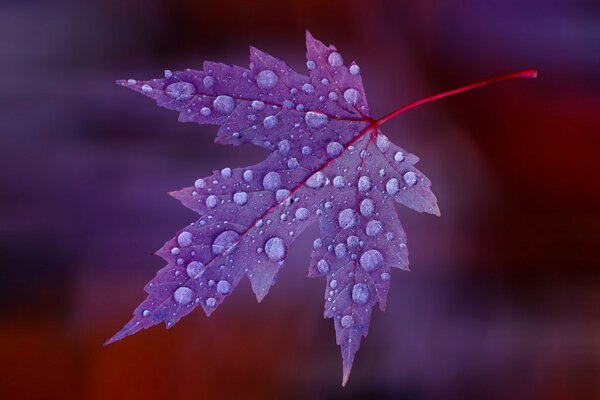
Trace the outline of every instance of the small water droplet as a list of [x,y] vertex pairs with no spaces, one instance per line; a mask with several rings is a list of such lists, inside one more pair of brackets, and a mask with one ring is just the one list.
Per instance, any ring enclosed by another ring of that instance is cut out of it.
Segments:
[[329,143],[328,144],[326,150],[328,155],[331,157],[335,157],[342,153],[343,149],[343,147],[340,143],[333,141]]
[[150,310],[146,309],[142,312],[143,317],[148,317],[150,314]]
[[221,175],[225,178],[230,178],[232,174],[232,169],[228,167],[221,169]]
[[189,247],[192,243],[193,236],[192,233],[186,231],[182,231],[179,235],[178,234],[177,241],[180,247]]
[[305,83],[302,87],[302,91],[306,94],[311,94],[314,92],[314,88],[312,84],[308,83]]
[[358,65],[354,64],[350,66],[349,69],[350,74],[355,75],[361,74],[360,73],[360,67]]
[[226,230],[218,235],[213,242],[211,249],[213,255],[229,254],[233,250],[233,246],[239,238],[239,234],[237,232],[230,230]]
[[318,128],[322,127],[328,122],[328,118],[325,114],[317,112],[311,111],[310,111],[305,114],[305,121],[308,126],[312,128]]
[[365,229],[367,235],[370,236],[376,236],[382,233],[383,232],[383,228],[381,222],[377,220],[371,220],[367,225]]
[[215,307],[217,302],[215,298],[211,297],[206,300],[206,305],[209,307]]
[[353,326],[354,324],[354,318],[350,315],[344,315],[346,316],[342,317],[340,323],[343,328],[349,328]]
[[233,98],[229,96],[225,95],[217,96],[213,102],[213,106],[218,112],[222,114],[227,115],[232,113],[235,107],[235,103]]
[[351,235],[353,236],[349,236],[346,241],[349,247],[351,248],[355,248],[359,246],[359,239],[357,236]]
[[218,200],[217,196],[213,195],[211,195],[206,198],[206,206],[209,208],[214,208],[217,206]]
[[337,279],[336,281],[335,279],[331,281],[329,285],[331,287],[329,288],[336,289],[338,285]]
[[323,259],[322,259],[318,261],[317,266],[318,271],[322,274],[326,274],[329,272],[330,268],[330,267],[327,261]]
[[295,158],[290,158],[287,163],[288,168],[293,169],[295,169],[299,167],[299,164],[297,159]]
[[278,146],[279,150],[282,154],[286,154],[290,151],[292,146],[289,140],[283,140],[279,142]]
[[207,107],[203,107],[202,109],[201,107],[200,113],[202,116],[207,117],[211,115],[211,109]]
[[257,84],[260,89],[270,89],[276,86],[278,82],[278,76],[273,71],[269,70],[262,70],[257,76],[256,81],[257,79]]
[[271,129],[277,126],[278,122],[278,120],[276,116],[275,115],[271,115],[266,117],[265,117],[263,121],[263,124],[266,129]]
[[382,272],[384,273],[381,273],[380,278],[381,276],[382,281],[389,281],[390,279],[390,274],[386,272]]
[[153,88],[148,84],[144,84],[141,89],[145,93],[149,93],[153,91]]
[[350,89],[345,90],[343,94],[343,96],[346,102],[351,105],[356,105],[359,101],[361,97],[361,94],[357,90],[353,88],[348,88]]
[[306,208],[298,208],[295,212],[295,216],[299,221],[303,221],[307,219],[309,215],[309,210]]
[[187,265],[186,270],[187,273],[190,278],[194,279],[198,278],[202,275],[204,268],[204,264],[198,261],[192,261]]
[[[276,200],[279,202],[287,198],[290,193],[290,191],[286,189],[278,189],[276,193]],[[291,197],[288,198],[291,200]]]
[[263,181],[263,189],[271,191],[275,191],[280,188],[282,183],[280,174],[276,172],[269,172],[264,176]]
[[343,65],[343,59],[339,52],[333,52],[329,54],[328,59],[329,64],[333,67],[338,67]]
[[364,283],[358,283],[353,286],[352,291],[352,300],[356,303],[362,305],[366,304],[368,302],[370,293],[369,292],[368,286]]
[[281,238],[277,237],[272,237],[266,242],[265,247],[265,252],[269,259],[276,262],[283,260],[286,254],[286,246],[284,242]]
[[251,106],[255,111],[259,111],[264,109],[265,105],[262,101],[257,100],[253,100],[255,101],[252,101]]
[[333,180],[333,186],[336,188],[343,188],[346,184],[346,183],[345,179],[341,176],[335,176]]
[[336,101],[338,98],[338,94],[336,92],[332,91],[331,90],[328,94],[328,98],[332,101]]
[[312,152],[312,151],[311,147],[307,146],[303,146],[302,150],[302,154],[306,156],[310,155]]
[[392,178],[386,182],[386,190],[388,194],[393,196],[394,195],[400,190],[399,188],[399,184],[398,179],[394,178]]
[[248,196],[246,192],[236,192],[233,196],[234,203],[237,205],[242,206],[246,204],[247,202]]
[[314,61],[310,60],[308,62],[307,60],[306,66],[307,64],[307,69],[310,70],[314,70],[316,67],[316,63]]
[[164,69],[164,77],[167,79],[171,78],[173,76],[173,72],[170,70],[166,69],[165,71]]
[[338,216],[338,220],[339,226],[343,229],[349,229],[355,226],[357,221],[356,213],[353,209],[347,208],[340,212]]
[[404,154],[401,152],[396,152],[394,155],[394,160],[397,162],[402,162],[404,159]]
[[207,76],[203,79],[203,83],[206,88],[210,88],[213,86],[215,81],[213,77],[211,76]]
[[359,261],[362,268],[367,272],[372,272],[380,267],[383,263],[383,257],[381,253],[377,250],[371,249],[362,254]]
[[176,100],[180,101],[187,100],[193,97],[196,91],[194,85],[188,82],[176,82],[169,85],[165,88],[165,93],[170,97]]
[[347,249],[345,244],[341,243],[340,243],[336,245],[335,249],[334,253],[335,252],[336,257],[340,258],[345,257],[347,253]]
[[324,185],[325,180],[325,176],[322,171],[319,171],[314,174],[306,181],[306,185],[310,188],[317,189]]
[[379,149],[383,152],[384,152],[388,149],[390,144],[390,140],[384,135],[380,133],[379,133],[377,137],[376,143]]
[[374,204],[372,200],[370,199],[363,199],[360,205],[360,211],[362,215],[366,217],[370,217],[373,214],[374,210]]
[[245,170],[243,174],[243,179],[247,182],[249,182],[253,180],[254,174],[252,170]]
[[406,183],[407,185],[412,186],[417,182],[417,177],[416,173],[412,171],[408,171],[403,175],[403,179]]
[[192,301],[193,297],[193,292],[190,288],[183,286],[174,291],[174,298],[176,302],[180,305],[186,305],[190,303]]
[[364,192],[368,191],[372,188],[371,179],[367,176],[361,176],[358,182],[358,188],[359,190]]
[[323,243],[321,238],[318,238],[313,241],[313,249],[315,249],[316,250],[321,248]]
[[231,283],[226,280],[220,280],[217,284],[217,292],[223,295],[226,295],[230,293],[231,291]]

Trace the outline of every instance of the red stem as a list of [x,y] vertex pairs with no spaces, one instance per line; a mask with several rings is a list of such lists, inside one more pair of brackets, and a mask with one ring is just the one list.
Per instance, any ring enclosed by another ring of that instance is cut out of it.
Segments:
[[377,128],[400,114],[419,105],[435,100],[473,89],[482,86],[488,85],[499,81],[516,78],[537,78],[537,70],[533,69],[527,69],[521,71],[499,75],[476,82],[456,89],[441,93],[428,97],[422,99],[401,107],[375,121],[371,128]]

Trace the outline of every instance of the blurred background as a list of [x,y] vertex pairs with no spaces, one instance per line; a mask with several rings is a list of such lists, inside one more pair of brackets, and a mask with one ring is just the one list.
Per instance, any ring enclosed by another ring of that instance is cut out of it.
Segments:
[[[63,0],[4,0],[0,10],[0,399],[272,399],[600,399],[600,165],[600,4],[596,0],[410,1],[333,1]],[[167,332],[162,325],[104,348],[102,343],[124,325],[145,295],[143,287],[164,263],[151,253],[196,216],[166,194],[225,166],[240,167],[263,159],[265,151],[249,146],[237,148],[213,145],[216,127],[177,123],[177,115],[113,83],[115,79],[160,77],[164,69],[200,68],[204,59],[247,66],[249,44],[287,60],[292,67],[305,71],[304,29],[360,64],[373,116],[378,117],[407,102],[492,75],[532,67],[539,69],[538,80],[513,80],[422,106],[387,124],[384,131],[395,142],[422,157],[418,167],[430,177],[442,211],[441,219],[398,208],[409,238],[412,272],[394,272],[386,313],[374,312],[369,337],[363,340],[348,386],[341,388],[341,360],[331,320],[322,320],[324,280],[305,278],[314,228],[297,241],[276,285],[258,306],[246,280],[209,320],[199,309]]]

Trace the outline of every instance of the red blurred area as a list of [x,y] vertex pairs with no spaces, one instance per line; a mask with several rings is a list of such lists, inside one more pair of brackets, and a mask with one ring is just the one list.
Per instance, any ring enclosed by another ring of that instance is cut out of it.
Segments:
[[[284,398],[465,399],[592,399],[600,397],[599,313],[600,175],[596,160],[600,142],[600,30],[600,9],[595,1],[506,1],[332,2],[152,1],[58,1],[50,2],[4,2],[0,4],[0,129],[0,253],[3,263],[0,282],[0,399],[118,399],[122,398],[247,399]],[[127,321],[133,308],[144,298],[143,286],[163,264],[150,254],[195,216],[165,194],[219,168],[249,165],[264,157],[264,151],[246,146],[236,149],[212,144],[217,128],[177,123],[175,115],[113,84],[115,79],[159,77],[164,69],[200,68],[203,59],[246,65],[250,44],[304,69],[304,29],[359,62],[372,111],[377,118],[403,104],[489,76],[532,67],[539,69],[539,79],[505,82],[413,109],[385,126],[385,134],[422,158],[419,166],[432,181],[442,212],[441,219],[398,209],[409,238],[412,273],[394,272],[386,313],[375,312],[369,337],[363,341],[347,388],[341,389],[341,360],[330,321],[322,320],[323,281],[305,279],[310,246],[316,229],[299,239],[276,285],[262,303],[257,305],[246,282],[210,319],[197,311],[168,331],[159,326],[105,348],[101,344]]]

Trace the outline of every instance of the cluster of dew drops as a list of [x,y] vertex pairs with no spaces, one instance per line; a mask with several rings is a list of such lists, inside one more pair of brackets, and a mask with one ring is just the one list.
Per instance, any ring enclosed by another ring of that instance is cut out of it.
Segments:
[[[274,192],[278,203],[289,207],[294,201],[289,190],[280,188],[282,183],[279,172],[272,171],[265,174],[262,181],[263,190]],[[227,229],[215,238],[212,245],[212,255],[217,256],[230,253],[239,239],[239,233]],[[287,250],[284,240],[275,236],[267,240],[264,246],[257,249],[258,253],[264,253],[272,261],[282,265]],[[163,92],[175,100],[184,101],[193,98],[196,94],[196,87],[190,82],[181,81],[168,84]],[[379,250],[371,249],[364,252],[359,259],[360,266],[368,273],[375,272],[383,265],[383,256]],[[221,115],[229,115],[235,110],[235,100],[229,95],[217,95],[212,102],[214,110]],[[257,73],[256,84],[261,89],[273,89],[278,83],[277,73],[267,69]],[[338,214],[338,223],[341,229],[353,228],[358,221],[354,209],[346,208]],[[305,123],[312,128],[320,128],[327,124],[328,118],[326,114],[314,111],[307,111],[304,117]],[[193,290],[186,286],[181,286],[174,291],[173,297],[176,303],[183,306],[191,305],[194,295]],[[369,298],[369,289],[365,283],[356,283],[352,289],[352,302],[362,305],[367,303]],[[315,190],[331,182],[322,171],[318,171],[306,180],[305,185]],[[193,240],[192,232],[184,231],[177,236],[178,246],[171,249],[171,255],[176,256],[180,254],[180,247],[191,247]],[[191,261],[185,269],[190,279],[199,279],[205,270],[205,265],[199,261]],[[232,285],[228,280],[222,279],[217,282],[209,279],[208,286],[216,286],[216,292],[223,297],[232,292]],[[371,218],[375,213],[375,203],[369,198],[365,198],[360,202],[359,211],[364,217]],[[343,93],[343,97],[348,105],[353,106],[359,102],[362,94],[354,88],[348,88]],[[374,219],[367,223],[365,230],[366,236],[377,236],[384,232],[380,221]],[[327,155],[332,158],[338,157],[344,150],[344,146],[340,142],[332,141],[326,147]],[[238,191],[233,194],[232,202],[241,207],[248,203],[248,194],[244,191]],[[390,178],[386,184],[386,192],[392,196],[399,192],[400,184],[396,178]],[[358,191],[367,192],[372,188],[371,179],[367,176],[361,176],[358,181]],[[329,53],[328,62],[333,67],[343,66],[342,56],[336,51]],[[294,216],[297,221],[304,221],[308,219],[311,210],[304,207],[300,207],[295,210]],[[409,171],[403,174],[404,183],[409,186],[414,186],[418,179],[416,172]],[[276,128],[278,121],[276,115],[268,115],[263,120],[263,126],[267,129]],[[347,255],[346,244],[340,243],[330,249],[339,259]],[[325,258],[317,261],[317,270],[323,275],[328,274],[331,268]],[[208,209],[214,209],[219,205],[219,198],[212,193],[204,201]],[[278,143],[278,150],[285,156],[291,149],[291,143],[287,140],[283,140]],[[347,238],[347,246],[351,248],[363,247],[358,237],[353,235]],[[344,315],[340,322],[343,328],[349,328],[355,323],[352,315]],[[344,188],[347,184],[343,176],[335,176],[332,181],[335,188]],[[253,110],[260,111],[264,109],[265,103],[259,100],[253,100],[250,105]],[[243,172],[244,182],[251,183],[255,177],[254,172],[249,169]],[[314,94],[315,88],[309,83],[305,83],[301,89],[305,94]],[[207,89],[214,85],[214,78],[209,75],[204,77],[203,84]],[[289,158],[286,165],[291,169],[298,168],[300,164],[296,158]],[[216,297],[208,297],[204,303],[209,307],[215,307],[218,303]],[[205,189],[207,185],[206,179],[198,179],[195,183],[196,189]],[[387,138],[379,134],[377,142],[380,148],[387,147]],[[353,63],[348,69],[353,76],[360,74],[360,67]],[[223,168],[220,175],[226,179],[231,178],[232,172],[231,168]],[[208,107],[202,107],[199,112],[203,117],[209,117],[213,111]],[[402,162],[405,158],[403,152],[396,152],[393,157],[396,162]],[[315,250],[323,246],[322,238],[318,238],[312,243]],[[334,91],[330,91],[327,98],[332,101],[338,101],[338,94]],[[144,84],[141,89],[145,94],[155,90],[148,84]],[[303,146],[301,153],[306,156],[312,153],[310,146]],[[317,67],[314,61],[308,60],[307,65],[308,70],[313,70]],[[292,101],[286,100],[282,106],[286,109],[293,108]],[[390,279],[389,273],[383,272],[380,277],[384,282]],[[174,75],[171,70],[165,70],[164,75],[167,80]],[[333,278],[329,286],[335,291],[338,282]],[[261,218],[255,222],[255,227],[260,229],[264,222]],[[300,112],[304,112],[304,105],[299,104],[294,108]],[[145,318],[150,315],[150,310],[144,309],[142,314]],[[393,240],[393,234],[389,232],[384,235],[389,240]],[[181,265],[185,262],[183,258],[177,258],[177,264]],[[292,87],[289,92],[293,95],[299,91]],[[330,82],[325,78],[320,82],[326,86]],[[137,81],[130,79],[127,83],[134,86]],[[282,221],[288,218],[286,213],[280,215]],[[329,208],[333,206],[330,202],[326,202],[324,207]],[[240,138],[239,132],[234,132],[232,136]],[[206,220],[200,220],[200,225],[206,225]],[[317,209],[316,214],[322,214],[323,210]],[[324,101],[325,97],[320,95],[319,100]],[[198,196],[195,190],[191,195]],[[386,174],[383,169],[379,174]],[[267,219],[266,223],[270,224],[271,220]],[[250,69],[255,66],[251,62]]]

